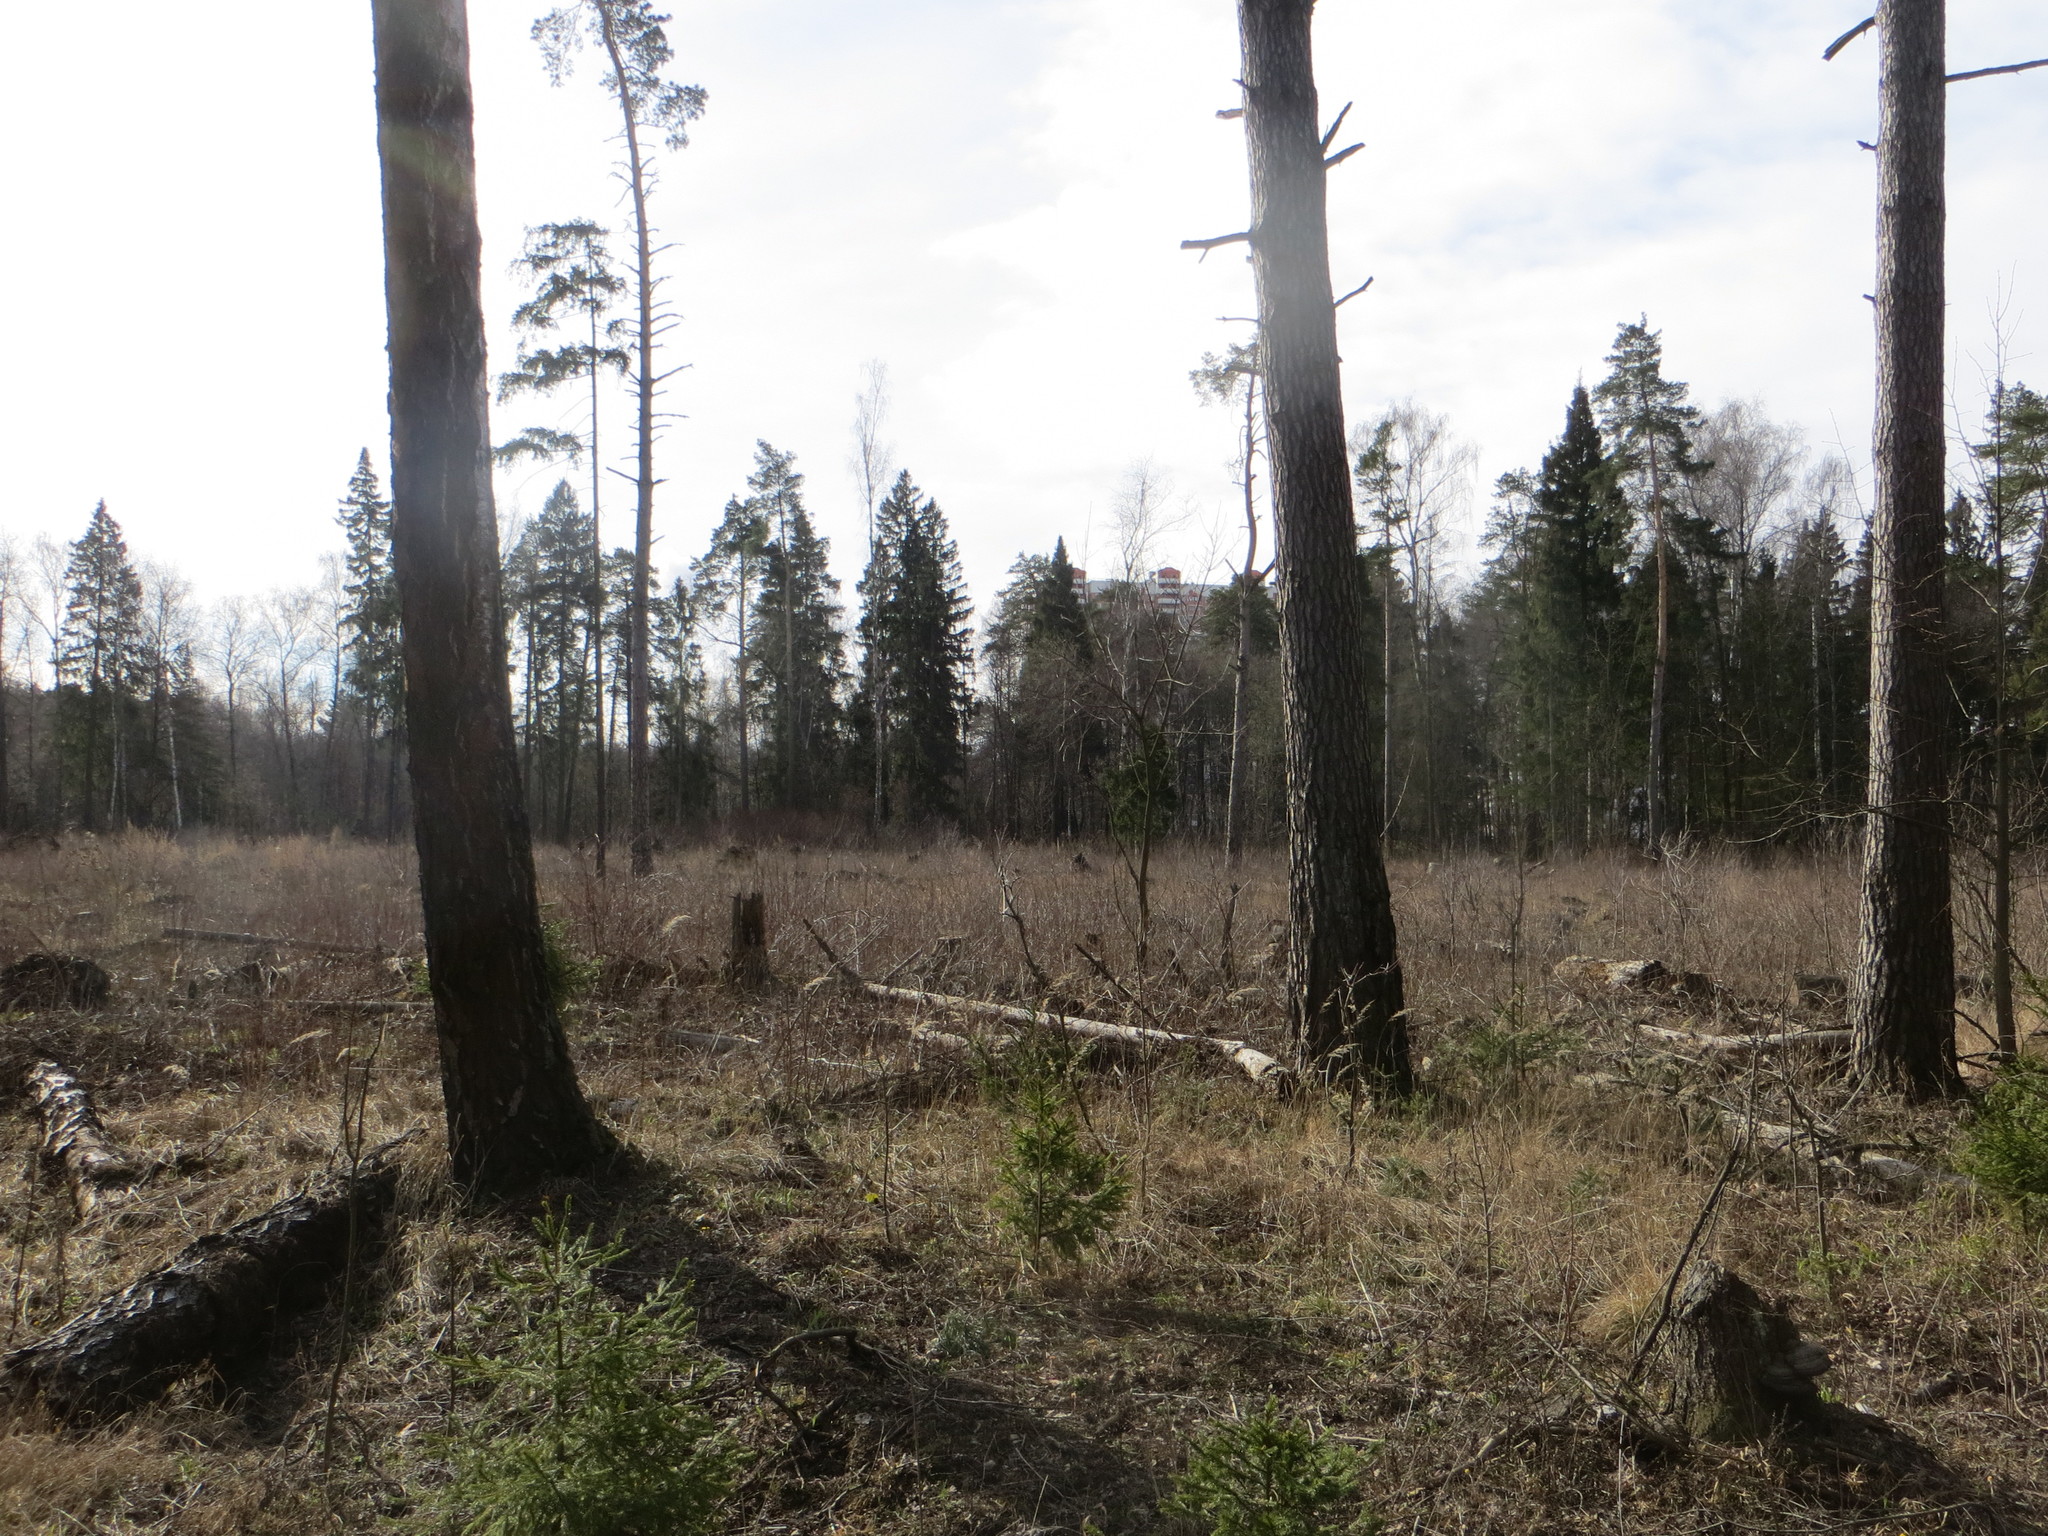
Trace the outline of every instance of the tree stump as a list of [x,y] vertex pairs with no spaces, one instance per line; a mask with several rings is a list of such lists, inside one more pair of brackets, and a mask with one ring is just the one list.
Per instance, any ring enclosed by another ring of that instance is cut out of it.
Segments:
[[27,1011],[68,1008],[79,1011],[96,1011],[106,1006],[112,978],[96,963],[83,957],[45,953],[31,953],[0,970],[0,1012],[15,1010]]
[[1750,1285],[1712,1260],[1699,1260],[1689,1268],[1673,1303],[1665,1340],[1672,1384],[1671,1415],[1694,1435],[1715,1442],[1736,1443],[1765,1439],[1791,1410],[1818,1401],[1820,1391],[1814,1379],[1831,1366],[1826,1351],[1803,1338],[1788,1316],[1766,1305]]
[[724,984],[736,990],[757,991],[770,981],[764,896],[759,891],[747,894],[735,894],[732,898],[730,938],[723,973]]

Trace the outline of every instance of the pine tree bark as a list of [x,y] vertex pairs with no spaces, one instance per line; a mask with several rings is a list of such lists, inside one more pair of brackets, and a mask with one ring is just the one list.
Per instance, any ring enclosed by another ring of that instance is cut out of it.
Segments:
[[1312,0],[1240,0],[1245,118],[1251,165],[1251,245],[1256,281],[1277,550],[1290,857],[1288,1014],[1299,1054],[1310,1071],[1357,1070],[1382,1093],[1400,1097],[1413,1087],[1394,921],[1380,847],[1370,703],[1374,678],[1368,623],[1369,602],[1351,502],[1327,244],[1326,170],[1318,126],[1311,43]]
[[391,379],[394,567],[400,607],[409,760],[426,950],[434,998],[451,1161],[457,1183],[478,1190],[513,1190],[588,1165],[610,1145],[580,1093],[545,974],[536,885],[513,732],[490,456],[466,18],[464,0],[373,0]]
[[1884,0],[1877,13],[1882,52],[1878,219],[1876,497],[1870,540],[1872,553],[1870,742],[1859,946],[1849,1009],[1858,1071],[1868,1080],[1922,1097],[1958,1090],[1954,1043],[1954,949],[1951,904],[1944,629],[1944,316],[1945,0]]

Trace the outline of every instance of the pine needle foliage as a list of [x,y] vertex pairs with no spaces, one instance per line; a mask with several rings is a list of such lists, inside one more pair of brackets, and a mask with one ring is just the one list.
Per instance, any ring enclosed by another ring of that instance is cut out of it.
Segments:
[[1012,1050],[1005,1079],[996,1082],[994,1096],[1009,1108],[1008,1143],[995,1165],[998,1188],[993,1204],[1001,1222],[1028,1244],[1033,1263],[1040,1262],[1048,1248],[1062,1259],[1075,1260],[1110,1228],[1127,1204],[1131,1188],[1113,1154],[1084,1147],[1074,1108],[1076,1102],[1070,1078],[1076,1052],[1063,1053],[1026,1039]]
[[473,1402],[443,1446],[454,1476],[440,1493],[436,1515],[465,1536],[689,1536],[717,1525],[745,1455],[701,1405],[726,1371],[696,1347],[694,1317],[683,1288],[666,1280],[636,1307],[620,1308],[602,1290],[596,1276],[625,1255],[621,1243],[598,1244],[571,1230],[567,1206],[537,1221],[538,1247],[531,1261],[495,1272],[502,1318],[513,1324],[490,1347],[456,1356],[452,1371]]
[[1981,1103],[1965,1135],[1958,1164],[1992,1194],[2010,1204],[2031,1221],[2048,1217],[2048,1065],[2030,1059],[2008,1064]]
[[1255,1413],[1224,1422],[1197,1441],[1164,1511],[1200,1521],[1215,1536],[1318,1536],[1344,1529],[1369,1532],[1377,1525],[1365,1519],[1340,1523],[1339,1513],[1354,1497],[1361,1457],[1354,1449],[1317,1435],[1311,1426],[1285,1414],[1271,1397]]

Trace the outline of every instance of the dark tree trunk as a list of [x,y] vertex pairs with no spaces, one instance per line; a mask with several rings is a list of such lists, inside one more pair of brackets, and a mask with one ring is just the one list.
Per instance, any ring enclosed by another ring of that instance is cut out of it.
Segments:
[[1356,1041],[1356,1066],[1383,1092],[1400,1096],[1413,1088],[1394,922],[1380,848],[1370,700],[1375,676],[1367,626],[1369,601],[1351,505],[1327,247],[1324,156],[1319,137],[1311,48],[1312,0],[1240,0],[1244,92],[1252,187],[1251,226],[1277,550],[1290,857],[1289,1018],[1305,1067],[1322,1073],[1342,1064],[1336,1054]]
[[760,990],[771,978],[768,956],[764,895],[760,892],[732,896],[729,944],[722,977],[728,986],[744,991]]
[[[317,1302],[349,1259],[352,1198],[358,1220],[376,1221],[389,1209],[397,1172],[379,1161],[351,1187],[346,1177],[328,1175],[317,1186],[223,1231],[202,1235],[167,1264],[96,1302],[55,1332],[0,1359],[0,1378],[35,1393],[58,1415],[74,1417],[142,1402],[207,1363],[246,1354],[262,1344],[268,1318]],[[387,0],[417,6],[421,0]]]
[[1954,975],[1946,737],[1948,706],[1944,664],[1944,278],[1945,0],[1885,0],[1877,13],[1882,52],[1879,161],[1878,396],[1875,449],[1876,501],[1870,538],[1872,567],[1870,744],[1859,950],[1849,1003],[1858,1069],[1866,1079],[1919,1096],[1948,1094],[1959,1087],[1954,1054]]
[[408,751],[427,958],[434,997],[453,1174],[466,1187],[507,1191],[590,1164],[609,1144],[582,1097],[547,983],[529,830],[522,802],[506,662],[499,555],[491,487],[466,21],[463,0],[373,0],[391,370],[394,568],[401,611]]

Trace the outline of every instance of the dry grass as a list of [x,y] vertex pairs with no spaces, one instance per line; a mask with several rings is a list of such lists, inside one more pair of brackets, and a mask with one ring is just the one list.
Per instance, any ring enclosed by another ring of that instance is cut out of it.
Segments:
[[[1123,1158],[1137,1190],[1116,1234],[1081,1264],[1034,1273],[989,1214],[1004,1120],[968,1078],[921,1068],[883,1005],[803,983],[823,972],[800,915],[871,976],[910,958],[904,980],[934,990],[1017,997],[1030,988],[996,870],[1008,869],[1033,950],[1066,1007],[1281,1043],[1270,943],[1284,899],[1278,863],[1255,861],[1235,905],[1213,855],[1181,850],[1158,861],[1150,964],[1136,968],[1135,905],[1109,854],[960,846],[896,851],[776,848],[674,854],[651,882],[601,881],[563,853],[544,857],[546,894],[577,947],[608,959],[607,982],[571,1022],[584,1084],[642,1156],[594,1184],[551,1192],[634,1245],[621,1293],[688,1265],[707,1345],[743,1364],[797,1328],[847,1321],[887,1354],[880,1367],[795,1350],[776,1369],[804,1430],[742,1384],[719,1409],[760,1454],[731,1515],[734,1530],[822,1533],[1166,1530],[1155,1503],[1201,1425],[1269,1392],[1372,1454],[1366,1498],[1394,1531],[1821,1531],[1891,1510],[1887,1531],[2022,1529],[2046,1512],[2042,1245],[2000,1213],[1949,1193],[1897,1205],[1816,1190],[1811,1170],[1744,1162],[1712,1224],[1708,1248],[1777,1297],[1838,1359],[1827,1386],[1942,1452],[1955,1482],[1903,1481],[1754,1449],[1639,1463],[1595,1420],[1726,1157],[1718,1123],[1665,1092],[1682,1074],[1632,1041],[1630,1006],[1567,995],[1547,978],[1564,954],[1651,955],[1724,984],[1697,1024],[1766,1017],[1796,971],[1840,971],[1853,936],[1854,885],[1840,864],[1685,859],[1654,869],[1618,859],[1525,869],[1474,858],[1396,870],[1410,989],[1430,1093],[1411,1114],[1358,1118],[1340,1101],[1263,1099],[1246,1083],[1177,1057],[1089,1073],[1083,1088],[1091,1133]],[[0,1116],[0,1280],[17,1340],[278,1193],[329,1158],[338,1136],[337,1052],[379,1032],[315,999],[397,995],[405,977],[385,961],[284,954],[266,992],[236,975],[246,950],[160,940],[164,925],[252,931],[407,951],[417,930],[407,856],[382,846],[133,839],[0,857],[0,961],[33,947],[94,954],[117,976],[115,1012],[6,1023],[7,1060],[54,1052],[95,1083],[112,1134],[161,1162],[146,1184],[81,1224],[35,1166],[27,1115]],[[0,1429],[0,1529],[44,1532],[398,1530],[442,1473],[420,1446],[452,1408],[442,1350],[488,1304],[489,1260],[524,1250],[527,1212],[459,1213],[438,1190],[431,1144],[408,1171],[399,1221],[347,1343],[338,1457],[322,1465],[321,1409],[341,1330],[333,1309],[281,1323],[268,1354],[99,1430],[63,1433],[25,1411]],[[384,1029],[367,1113],[371,1138],[438,1121],[438,1083],[424,1024],[400,1015]],[[1951,1117],[1857,1103],[1814,1070],[1782,1083],[1730,1079],[1720,1096],[1787,1092],[1860,1134],[1943,1153]],[[739,999],[713,984],[732,892],[765,891],[780,988]],[[763,1048],[707,1058],[663,1042],[672,1028],[753,1035]],[[1080,942],[1140,999],[1130,1006],[1080,958]],[[1574,1081],[1617,1066],[1645,1086],[1632,1092]]]

